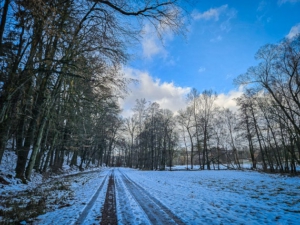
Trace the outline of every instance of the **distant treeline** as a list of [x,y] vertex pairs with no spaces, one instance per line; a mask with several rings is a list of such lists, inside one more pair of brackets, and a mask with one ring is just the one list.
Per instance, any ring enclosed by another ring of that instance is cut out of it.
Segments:
[[[256,55],[259,64],[248,69],[246,73],[239,76],[234,81],[237,86],[243,86],[243,95],[235,99],[239,111],[216,107],[215,102],[218,96],[211,91],[204,91],[200,94],[195,88],[187,95],[188,107],[182,110],[175,116],[168,110],[160,109],[157,103],[147,104],[146,100],[138,100],[134,112],[134,116],[125,120],[125,126],[128,133],[124,143],[122,163],[132,167],[151,169],[165,169],[165,165],[171,166],[174,157],[184,156],[186,164],[190,164],[192,169],[195,162],[203,169],[212,169],[211,165],[217,165],[219,169],[221,164],[234,164],[230,167],[241,168],[240,162],[244,159],[250,160],[253,169],[257,169],[257,163],[265,171],[295,174],[300,161],[300,35],[290,39],[286,39],[274,45],[269,44],[261,48]],[[243,155],[245,148],[248,153]]]

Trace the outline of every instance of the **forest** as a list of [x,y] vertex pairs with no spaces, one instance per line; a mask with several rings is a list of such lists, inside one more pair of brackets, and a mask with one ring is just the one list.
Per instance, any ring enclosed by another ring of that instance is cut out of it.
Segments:
[[177,112],[161,108],[159,104],[137,97],[136,104],[132,111],[132,116],[123,119],[118,100],[128,94],[128,84],[135,81],[125,76],[121,69],[131,57],[129,51],[140,38],[140,33],[145,22],[150,22],[156,29],[157,35],[161,34],[162,29],[170,29],[175,33],[183,33],[186,13],[182,6],[183,2],[176,0],[167,1],[83,0],[29,0],[1,0],[0,53],[0,164],[6,151],[14,151],[17,157],[15,172],[17,177],[25,182],[31,178],[33,171],[43,174],[48,171],[58,172],[65,163],[83,170],[90,165],[123,166],[148,170],[164,170],[178,162],[189,165],[191,170],[195,164],[202,170],[218,169],[222,168],[239,169],[244,160],[249,160],[253,169],[260,169],[266,172],[297,174],[300,159],[300,35],[290,39],[284,39],[275,44],[268,44],[260,48],[255,56],[258,63],[233,80],[237,87],[243,87],[243,95],[236,99],[237,111],[215,105],[218,94],[211,90],[200,91],[193,89],[186,97],[188,106]]

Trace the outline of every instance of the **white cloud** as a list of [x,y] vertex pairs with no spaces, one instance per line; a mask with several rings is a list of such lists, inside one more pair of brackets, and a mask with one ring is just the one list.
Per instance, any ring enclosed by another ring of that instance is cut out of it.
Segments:
[[217,106],[221,107],[228,108],[233,111],[237,111],[238,108],[234,99],[240,97],[243,93],[242,87],[240,87],[239,90],[233,90],[225,94],[223,93],[219,94],[218,97],[215,102]]
[[[125,117],[131,116],[133,113],[132,109],[134,106],[137,98],[138,99],[144,98],[148,101],[153,102],[157,102],[161,108],[171,109],[175,113],[180,109],[186,108],[187,104],[186,99],[186,95],[190,92],[191,88],[189,87],[183,87],[177,86],[172,82],[162,82],[158,79],[154,79],[149,73],[142,71],[130,68],[124,68],[124,72],[127,77],[138,79],[140,83],[130,85],[131,93],[124,99],[119,101],[122,109],[124,109],[122,114],[124,118]],[[237,111],[236,103],[234,99],[240,97],[243,93],[243,89],[241,86],[238,90],[233,90],[227,93],[223,93],[219,94],[215,102],[217,106],[221,107],[228,108],[234,111]]]
[[281,5],[285,3],[295,3],[300,2],[300,0],[278,0],[278,4]]
[[143,56],[147,59],[152,59],[153,56],[159,56],[165,59],[167,59],[169,56],[168,52],[165,47],[167,42],[173,40],[174,37],[172,29],[165,24],[167,23],[162,22],[157,28],[153,28],[155,27],[150,23],[145,24],[141,33],[142,39],[142,44]]
[[300,33],[300,23],[292,27],[288,35],[285,36],[289,39],[291,39],[297,35],[299,35]]
[[223,5],[217,8],[212,8],[202,13],[199,12],[195,10],[192,14],[193,19],[198,20],[204,19],[205,20],[213,20],[218,21],[219,19],[220,14],[221,14],[227,10],[228,6],[229,5]]
[[158,37],[156,32],[153,27],[152,27],[148,24],[146,24],[143,30],[142,35],[143,36],[142,40],[143,56],[148,59],[150,59],[155,55],[161,54],[163,57],[166,57],[167,53],[167,52],[162,44],[161,40]]
[[166,108],[171,110],[175,112],[182,108],[186,106],[185,96],[189,93],[190,89],[189,87],[182,87],[176,86],[173,82],[167,83],[169,82],[162,82],[158,79],[154,79],[149,73],[130,68],[125,68],[124,72],[127,77],[138,79],[139,83],[134,85],[134,84],[130,85],[131,92],[124,100],[120,100],[120,106],[124,109],[123,114],[124,117],[130,116],[133,113],[131,109],[134,107],[136,99],[145,98],[147,101],[156,102],[160,105],[161,108]]
[[[222,31],[229,32],[231,29],[231,20],[236,17],[238,11],[233,8],[229,8],[228,5],[223,5],[217,8],[212,8],[202,13],[195,10],[193,11],[192,16],[194,20],[210,20],[219,21],[220,19],[220,24],[218,25],[218,29]],[[221,41],[216,39],[216,40],[213,41]]]

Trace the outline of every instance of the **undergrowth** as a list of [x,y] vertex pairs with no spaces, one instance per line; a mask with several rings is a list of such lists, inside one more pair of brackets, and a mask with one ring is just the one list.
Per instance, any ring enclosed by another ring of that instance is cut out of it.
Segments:
[[[63,207],[66,205],[65,201],[72,196],[72,194],[69,187],[69,183],[60,181],[58,182],[54,182],[45,188],[40,187],[33,190],[20,192],[17,194],[9,196],[4,196],[0,197],[0,205],[3,207],[0,207],[0,224],[6,225],[7,224],[18,224],[22,221],[31,222],[38,216],[54,209],[50,206],[54,203],[59,204],[58,207]],[[60,195],[55,193],[60,192]]]

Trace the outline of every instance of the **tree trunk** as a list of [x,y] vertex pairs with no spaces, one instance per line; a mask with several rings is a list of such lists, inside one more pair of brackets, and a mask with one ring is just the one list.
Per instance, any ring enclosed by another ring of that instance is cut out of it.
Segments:
[[191,162],[190,160],[191,164],[191,169],[193,169],[193,160],[194,148],[192,136],[190,133],[190,131],[191,130],[187,129],[190,141],[191,145],[191,154],[190,158]]
[[72,158],[70,164],[70,166],[77,166],[78,151],[79,150],[75,150],[73,153]]
[[266,171],[267,169],[266,163],[265,160],[264,152],[262,146],[260,137],[258,129],[257,121],[256,120],[252,106],[251,107],[251,112],[254,123],[254,126],[258,140],[259,145],[262,159],[263,165],[263,170]]
[[5,0],[4,7],[3,5],[2,11],[2,15],[0,27],[0,54],[2,51],[2,44],[3,36],[5,28],[6,20],[9,6],[10,0]]
[[[31,144],[34,137],[35,132],[36,128],[36,123],[35,119],[31,119],[27,133],[27,137],[26,135],[25,140],[23,147],[22,145],[23,141],[23,135],[21,130],[19,133],[17,143],[17,157],[18,155],[17,161],[16,170],[15,168],[17,178],[24,179],[24,174],[26,167],[28,154],[29,154]],[[19,128],[20,129],[22,130],[23,125],[24,126],[23,122],[26,123],[24,122],[26,121],[22,121]]]
[[4,122],[0,123],[0,165],[2,160],[2,158],[6,147],[7,141],[7,137],[8,133],[7,124],[5,120]]
[[33,148],[29,163],[29,165],[27,166],[25,174],[27,179],[30,180],[32,172],[33,166],[34,168],[36,158],[38,151],[40,148],[41,141],[43,136],[44,129],[47,121],[47,117],[45,116],[42,121],[40,126],[37,138],[37,140]]

